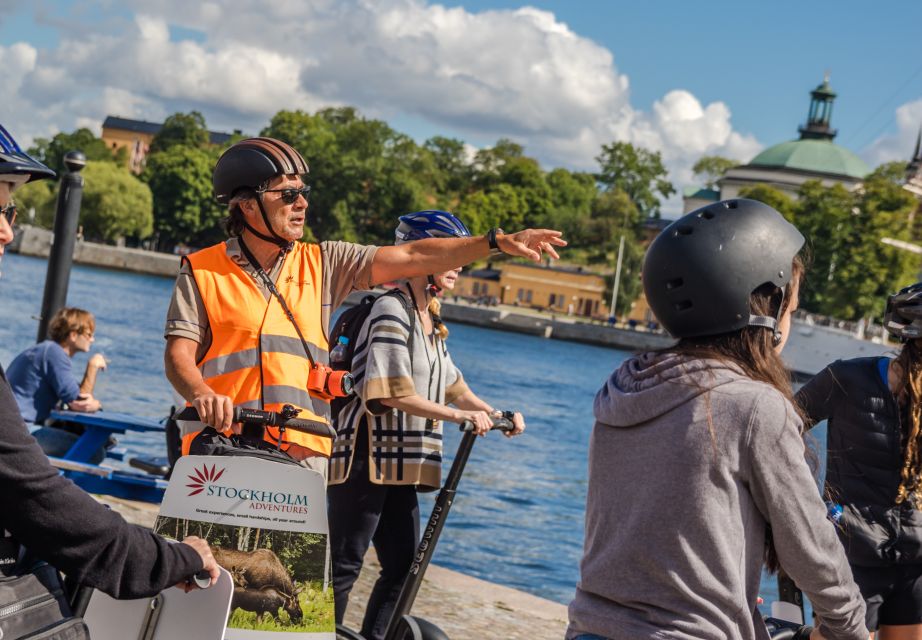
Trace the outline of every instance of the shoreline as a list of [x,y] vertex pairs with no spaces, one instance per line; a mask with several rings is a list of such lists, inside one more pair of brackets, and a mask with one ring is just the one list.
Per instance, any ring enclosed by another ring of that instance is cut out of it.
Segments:
[[[541,311],[510,305],[484,306],[458,299],[446,298],[443,302],[442,315],[446,321],[535,336],[618,349],[633,353],[665,349],[675,344],[675,340],[663,333],[653,333],[642,327],[633,329],[590,322],[585,318]],[[836,359],[885,355],[893,351],[895,345],[862,340],[837,328],[811,324],[801,319],[796,319],[783,356],[788,366],[799,380],[808,378]],[[78,264],[169,278],[174,278],[179,270],[182,257],[158,252],[78,241],[74,253],[74,263]],[[47,259],[54,238],[51,231],[27,225],[21,225],[10,250],[23,255]],[[348,306],[356,303],[369,292],[353,292],[343,304]]]
[[[564,637],[568,621],[566,605],[435,565],[430,563],[412,612],[438,625],[451,638],[502,638],[510,640],[558,640]],[[380,568],[373,550],[369,550],[360,576],[353,589],[345,622],[352,628],[360,628],[364,606]],[[93,494],[95,499],[120,513],[127,521],[151,529],[159,509],[157,505],[120,499],[110,496]]]

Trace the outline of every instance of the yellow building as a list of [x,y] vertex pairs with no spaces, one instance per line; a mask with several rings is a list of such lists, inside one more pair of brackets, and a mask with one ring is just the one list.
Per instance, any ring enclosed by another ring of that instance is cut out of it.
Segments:
[[[102,126],[102,139],[114,154],[121,148],[128,148],[129,169],[136,174],[143,170],[150,144],[154,137],[162,128],[162,123],[154,123],[111,116],[107,116]],[[211,144],[223,144],[231,138],[231,134],[208,131]]]
[[455,290],[458,296],[480,299],[486,298],[504,304],[516,304],[520,306],[590,317],[604,318],[608,316],[608,304],[605,299],[606,289],[604,277],[580,267],[554,267],[530,264],[511,263],[502,265],[502,269],[496,269],[489,263],[486,269],[477,269],[462,273]]

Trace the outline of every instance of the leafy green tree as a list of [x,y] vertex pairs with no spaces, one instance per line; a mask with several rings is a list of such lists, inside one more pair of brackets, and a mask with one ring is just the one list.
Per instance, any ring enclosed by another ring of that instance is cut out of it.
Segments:
[[597,243],[591,225],[591,207],[598,194],[595,178],[589,173],[575,173],[558,167],[546,174],[545,179],[550,192],[551,206],[544,219],[538,219],[536,222],[539,226],[561,230],[568,241],[571,248],[581,248],[594,247]]
[[161,129],[154,137],[150,146],[149,153],[151,154],[167,150],[176,145],[197,148],[204,147],[209,144],[210,137],[204,117],[199,111],[192,111],[187,114],[177,113],[170,115],[165,121]]
[[145,238],[151,234],[153,227],[152,198],[150,188],[126,169],[111,162],[98,162],[88,162],[82,173],[85,181],[81,207],[80,221],[86,238],[112,242],[124,237]]
[[738,165],[737,161],[724,157],[723,156],[703,156],[693,165],[692,170],[694,174],[704,180],[706,187],[713,189],[716,185],[718,180],[730,169]]
[[[50,180],[40,180],[28,183],[16,191],[15,196],[18,212],[18,223],[25,223],[31,222],[37,226],[49,229],[53,228],[53,222],[56,208],[57,188],[57,183]],[[34,210],[34,221],[30,216]]]
[[528,210],[528,204],[521,191],[507,184],[500,184],[488,191],[479,190],[465,197],[460,203],[456,212],[473,234],[477,235],[485,233],[494,227],[500,227],[506,229],[522,229],[523,221]]
[[364,242],[391,243],[398,216],[426,206],[433,197],[416,172],[425,175],[431,168],[431,155],[422,152],[410,138],[395,131],[382,121],[363,118],[353,107],[322,109],[313,115],[298,111],[283,111],[276,114],[262,134],[279,138],[291,144],[305,156],[311,168],[310,182],[312,187],[308,222],[316,236],[325,239],[341,238]]
[[661,154],[623,142],[614,142],[602,147],[602,152],[596,159],[600,166],[600,171],[597,178],[606,190],[619,190],[625,192],[644,217],[659,217],[660,197],[667,198],[676,192],[674,187],[666,178],[668,173],[662,162]]
[[88,128],[80,128],[71,133],[58,133],[50,139],[40,138],[36,139],[34,146],[28,150],[29,154],[45,164],[59,175],[67,171],[63,161],[64,154],[76,150],[83,152],[88,161],[97,161],[114,162],[124,166],[127,162],[127,149],[123,148],[114,153],[103,140],[97,137]]
[[748,198],[762,202],[772,207],[784,216],[789,222],[794,222],[796,204],[795,200],[782,191],[776,188],[763,183],[759,183],[748,187],[741,189],[739,196],[742,198]]
[[914,198],[893,181],[885,167],[867,177],[861,189],[851,192],[840,185],[825,187],[817,181],[809,181],[801,187],[793,221],[804,234],[812,251],[812,263],[802,295],[802,306],[820,313],[849,320],[880,316],[885,295],[915,279],[918,266],[918,256],[883,243],[884,238],[913,241],[908,219],[916,204]]
[[431,155],[438,171],[433,177],[433,186],[439,194],[458,194],[467,190],[470,186],[472,178],[472,169],[467,159],[465,144],[461,140],[439,136],[435,136],[426,141],[423,146]]
[[148,184],[153,195],[154,209],[154,228],[160,235],[159,243],[161,247],[183,242],[198,246],[204,246],[217,241],[224,237],[220,221],[226,216],[226,209],[217,204],[214,198],[211,178],[213,167],[217,159],[215,151],[180,144],[176,144],[163,151],[149,155],[143,177]]

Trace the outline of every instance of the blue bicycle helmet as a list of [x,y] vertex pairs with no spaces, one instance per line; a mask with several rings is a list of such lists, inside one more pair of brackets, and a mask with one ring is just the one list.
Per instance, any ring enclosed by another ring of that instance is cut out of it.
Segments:
[[404,215],[399,217],[399,224],[395,232],[396,239],[395,244],[399,245],[405,243],[427,238],[468,237],[472,235],[466,226],[455,216],[449,212],[434,210],[427,210]]
[[55,172],[22,151],[20,147],[6,129],[0,126],[0,180],[13,182],[15,188],[29,181],[55,177]]

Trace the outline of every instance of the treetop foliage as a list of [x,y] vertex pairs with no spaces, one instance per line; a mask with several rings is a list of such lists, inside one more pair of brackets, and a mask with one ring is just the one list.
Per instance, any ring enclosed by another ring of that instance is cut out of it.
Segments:
[[[438,135],[419,143],[380,120],[365,117],[353,107],[331,107],[312,112],[282,109],[259,134],[282,139],[298,149],[308,162],[311,191],[305,240],[336,239],[390,245],[399,216],[415,210],[440,209],[454,211],[476,235],[498,226],[511,231],[531,226],[560,229],[568,240],[567,260],[593,265],[600,271],[613,272],[621,238],[625,239],[617,311],[621,316],[640,293],[640,273],[644,248],[654,234],[663,201],[676,193],[660,153],[619,140],[601,146],[596,173],[557,168],[546,170],[516,141],[503,138],[490,147],[475,149],[458,139]],[[210,175],[221,152],[240,136],[221,146],[212,145],[204,117],[197,111],[170,115],[151,144],[144,171],[137,179],[127,172],[125,152],[117,156],[87,128],[37,141],[30,152],[57,171],[63,171],[62,155],[79,148],[91,162],[86,171],[85,232],[106,241],[125,236],[140,240],[154,233],[159,247],[168,250],[179,242],[201,248],[224,238],[221,222],[228,212],[214,200]],[[808,239],[814,262],[802,295],[802,306],[818,312],[849,319],[878,314],[885,294],[912,280],[919,265],[917,257],[880,242],[883,237],[916,242],[922,217],[913,215],[918,203],[900,187],[902,163],[883,164],[854,192],[813,182],[804,183],[797,200],[768,185],[753,185],[740,194],[768,203],[799,227]],[[45,180],[16,193],[24,208],[35,208],[37,223],[51,225],[56,190]],[[711,187],[736,161],[718,156],[702,156],[692,170]]]

